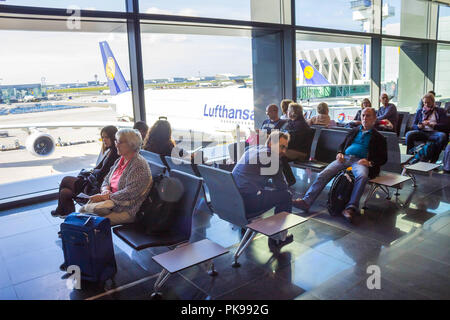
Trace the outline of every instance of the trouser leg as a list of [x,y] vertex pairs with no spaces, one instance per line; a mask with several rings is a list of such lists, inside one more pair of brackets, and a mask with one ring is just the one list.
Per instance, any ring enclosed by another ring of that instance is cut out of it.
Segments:
[[313,206],[312,205],[320,193],[331,179],[341,170],[347,167],[348,164],[347,161],[341,162],[335,160],[326,167],[318,176],[314,182],[310,187],[303,198],[303,199],[309,206]]
[[274,207],[275,207],[275,213],[284,212],[282,211],[291,212],[292,210],[292,197],[291,193],[287,190],[261,190],[260,194],[242,194],[246,211],[247,218],[252,218],[257,216],[261,214],[261,212],[266,211]]
[[417,130],[413,130],[406,133],[406,137],[407,153],[411,154],[411,149],[412,149],[416,146],[413,144],[417,141],[427,141],[428,139],[428,135],[422,131]]
[[75,211],[75,206],[73,201],[73,197],[80,192],[80,178],[76,177],[67,176],[62,179],[59,190],[58,204],[56,212],[61,215],[65,215],[71,213]]
[[354,163],[352,165],[352,171],[355,177],[355,183],[352,192],[350,200],[347,205],[346,208],[352,207],[358,211],[359,207],[360,200],[364,192],[368,179],[368,175],[369,171],[368,167]]

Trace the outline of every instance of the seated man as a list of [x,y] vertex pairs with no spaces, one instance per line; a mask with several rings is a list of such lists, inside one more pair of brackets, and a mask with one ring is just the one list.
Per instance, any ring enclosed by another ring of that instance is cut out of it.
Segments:
[[367,107],[362,112],[362,125],[351,130],[347,135],[344,141],[338,149],[336,160],[331,163],[319,174],[317,178],[307,191],[303,199],[299,199],[292,204],[297,207],[303,210],[308,210],[323,189],[332,178],[340,171],[351,166],[355,178],[355,182],[349,203],[347,203],[346,208],[342,213],[345,218],[351,222],[354,215],[358,212],[360,199],[364,191],[365,186],[369,178],[374,178],[379,174],[381,166],[387,162],[387,145],[386,138],[377,131],[374,127],[376,120],[376,114],[373,108]]
[[412,131],[407,132],[406,136],[407,152],[412,155],[412,150],[416,141],[423,141],[425,142],[430,141],[435,143],[439,151],[434,159],[431,159],[432,162],[436,162],[440,153],[445,147],[448,141],[448,135],[450,128],[450,122],[445,110],[445,109],[436,107],[434,95],[428,92],[423,98],[423,108],[417,110],[413,124]]
[[278,112],[278,106],[275,104],[270,104],[266,109],[266,113],[269,118],[267,119],[262,123],[261,130],[266,130],[267,134],[270,134],[272,129],[279,129],[283,126],[286,121],[281,119],[280,118]]
[[[389,103],[389,98],[387,94],[388,93],[382,93],[380,97],[380,102],[381,100],[382,105],[378,110],[376,113],[377,119],[376,125],[379,130],[393,131],[394,132],[396,131],[396,127],[398,119],[398,115],[397,110],[395,105],[391,103]],[[394,128],[390,129],[385,128],[383,121],[384,119],[389,120],[393,127]]]
[[[287,149],[289,138],[289,134],[278,132],[273,132],[267,140],[265,146],[259,145],[251,147],[247,150],[238,162],[232,172],[233,177],[242,196],[247,216],[247,218],[253,218],[260,215],[271,208],[275,207],[275,214],[285,211],[291,212],[292,208],[292,196],[284,179],[282,171],[280,157],[282,157]],[[284,241],[279,241],[269,238],[269,245],[273,245],[280,246],[292,242],[293,236],[291,235],[287,237],[285,233],[284,237],[286,237]],[[272,180],[272,189],[266,189],[270,178]],[[269,159],[273,160],[269,163],[262,159]],[[279,161],[278,165],[272,161],[275,159]]]

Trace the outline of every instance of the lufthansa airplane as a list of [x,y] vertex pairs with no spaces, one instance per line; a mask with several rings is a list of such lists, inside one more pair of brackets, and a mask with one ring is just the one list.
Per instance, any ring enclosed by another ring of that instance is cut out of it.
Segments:
[[[237,135],[243,136],[254,128],[253,90],[238,82],[233,86],[218,88],[155,89],[146,89],[144,93],[147,113],[145,118],[150,126],[161,117],[165,117],[171,123],[173,136],[175,140],[210,142],[214,141],[223,142],[235,141]],[[113,123],[100,121],[82,122],[35,123],[19,125],[0,125],[0,129],[23,129],[28,131],[29,135],[26,142],[27,150],[35,156],[47,156],[54,152],[55,146],[55,139],[48,133],[41,131],[42,128],[51,128],[69,127],[73,128],[92,127],[102,127],[108,125],[114,125],[118,127],[132,127],[134,116],[130,89],[116,60],[107,42],[102,40],[99,44],[104,68],[109,88],[109,94],[104,102],[114,106],[118,122]],[[307,60],[299,60],[307,84],[323,85],[329,83]]]

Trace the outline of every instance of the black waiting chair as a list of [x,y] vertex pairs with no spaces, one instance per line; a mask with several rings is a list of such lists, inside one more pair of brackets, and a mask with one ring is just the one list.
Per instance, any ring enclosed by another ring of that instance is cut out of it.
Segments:
[[169,156],[165,156],[165,160],[170,171],[173,170],[178,170],[192,175],[199,176],[198,172],[195,171],[193,165],[191,162],[184,159],[178,158],[174,158]]
[[[179,205],[177,208],[178,212],[177,219],[174,223],[172,231],[161,234],[150,235],[145,233],[144,226],[138,223],[117,226],[113,228],[113,232],[121,239],[131,247],[136,250],[142,250],[151,247],[159,247],[163,246],[171,248],[178,246],[189,241],[191,235],[192,217],[199,194],[202,183],[202,179],[198,177],[176,170],[171,170],[169,174],[170,177],[178,178],[182,183],[184,187],[184,193]],[[154,286],[155,294],[158,295],[158,291],[167,279],[169,275],[168,271],[164,269]]]
[[[265,233],[251,227],[250,221],[246,216],[244,202],[235,182],[231,172],[199,164],[198,169],[210,191],[212,209],[220,218],[237,226],[246,229],[246,231],[234,255],[234,260],[233,267],[239,267],[238,258],[248,246],[258,232],[268,235],[270,234]],[[283,215],[280,213],[271,217],[258,221],[259,226],[266,226],[275,225],[273,220],[281,220],[287,217],[291,219],[287,224],[280,223],[277,230],[273,231],[273,235],[305,221],[306,219],[287,213]],[[255,214],[255,220],[260,215],[266,212],[265,210]],[[276,226],[278,221],[275,221]]]
[[152,152],[144,150],[140,150],[140,154],[148,161],[151,161],[158,164],[163,166],[167,166],[167,163],[165,163],[164,157],[159,154]]

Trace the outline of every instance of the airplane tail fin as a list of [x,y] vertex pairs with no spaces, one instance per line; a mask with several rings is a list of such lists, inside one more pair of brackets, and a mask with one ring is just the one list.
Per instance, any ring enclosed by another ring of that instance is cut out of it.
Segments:
[[299,60],[303,73],[303,77],[306,83],[312,85],[326,85],[330,84],[328,80],[313,66],[306,60],[301,59]]
[[130,91],[130,89],[111,50],[107,42],[103,41],[99,43],[103,62],[103,64],[111,95],[116,95],[125,92]]

